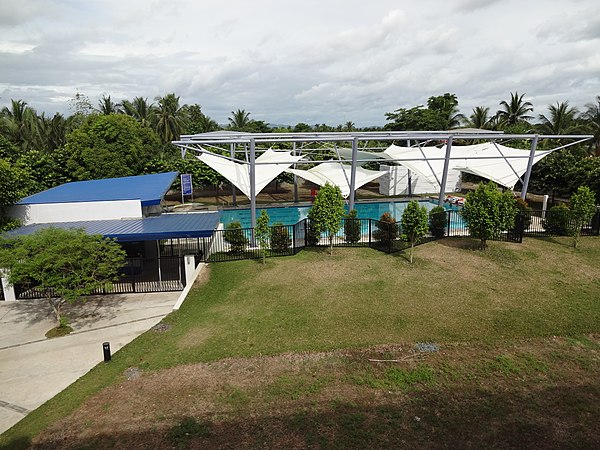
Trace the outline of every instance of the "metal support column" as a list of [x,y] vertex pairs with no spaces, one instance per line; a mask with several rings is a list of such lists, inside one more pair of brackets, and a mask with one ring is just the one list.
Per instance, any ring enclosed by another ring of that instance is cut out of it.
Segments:
[[443,205],[445,198],[445,189],[447,181],[448,175],[449,165],[451,152],[453,137],[451,134],[448,138],[446,151],[444,163],[443,174],[441,183],[440,190],[438,205],[441,206]]
[[256,193],[255,170],[255,162],[256,158],[255,149],[255,141],[253,137],[250,141],[250,156],[249,161],[250,165],[249,170],[250,192],[251,210],[251,226],[253,229],[256,225]]
[[358,145],[358,138],[354,136],[352,143],[352,153],[351,176],[350,183],[349,206],[349,211],[354,210],[355,196],[356,172],[356,168]]
[[[298,186],[297,175],[295,174],[293,175],[294,185],[294,203],[298,203]],[[293,155],[295,158],[296,154],[296,142],[293,142]],[[296,164],[294,164],[293,166],[295,170],[296,168]]]
[[[237,206],[236,192],[236,188],[234,184],[232,182],[232,202],[233,206]],[[235,148],[236,144],[232,143],[230,145],[230,154],[232,158],[235,158]]]
[[531,174],[535,152],[537,147],[538,141],[538,135],[536,134],[532,141],[530,153],[528,161],[527,168],[524,179],[521,191],[521,197],[524,201],[526,198],[527,192]]
[[[412,196],[412,173],[410,169],[407,169],[408,190],[408,196]],[[411,148],[411,140],[407,140],[407,147]]]

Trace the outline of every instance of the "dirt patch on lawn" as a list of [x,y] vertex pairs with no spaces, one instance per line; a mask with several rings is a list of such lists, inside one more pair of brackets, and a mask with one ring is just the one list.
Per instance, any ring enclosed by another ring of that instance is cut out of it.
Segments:
[[499,445],[506,447],[598,447],[600,443],[600,337],[594,335],[578,339],[554,338],[507,342],[493,346],[460,344],[420,346],[431,351],[419,351],[412,345],[384,345],[368,349],[233,359],[184,366],[148,373],[110,387],[89,399],[78,410],[37,437],[34,446],[42,448],[159,448],[332,447],[336,448],[377,447],[479,448]]

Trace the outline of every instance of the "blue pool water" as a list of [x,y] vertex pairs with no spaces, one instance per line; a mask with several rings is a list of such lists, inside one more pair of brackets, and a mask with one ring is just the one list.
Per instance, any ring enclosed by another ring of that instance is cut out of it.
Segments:
[[[355,203],[355,208],[358,214],[358,218],[371,219],[379,219],[384,212],[389,212],[399,221],[408,202],[397,202],[381,202]],[[257,218],[263,209],[267,211],[270,219],[270,225],[280,222],[285,225],[291,225],[307,218],[310,206],[301,207],[295,206],[287,207],[257,208]],[[234,221],[239,221],[244,229],[251,226],[250,209],[222,210],[221,221],[225,226]],[[420,201],[419,203],[430,210],[438,204],[430,201]],[[348,210],[346,205],[346,211]]]

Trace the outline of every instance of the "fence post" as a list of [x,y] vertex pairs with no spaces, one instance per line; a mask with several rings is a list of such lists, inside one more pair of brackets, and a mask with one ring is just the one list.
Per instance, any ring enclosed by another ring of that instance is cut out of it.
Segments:
[[368,219],[369,221],[368,231],[369,239],[369,246],[371,249],[372,241],[372,237],[371,239],[372,231],[372,219]]
[[595,225],[595,234],[596,236],[600,236],[600,208],[598,208],[597,207],[596,212],[592,220],[593,220],[592,224],[593,228]]
[[388,253],[391,253],[392,251],[392,242],[391,223],[388,223]]
[[307,247],[308,245],[308,228],[307,223],[308,219],[304,218],[306,219],[303,219],[304,225],[304,246]]
[[451,218],[452,210],[448,210],[446,211],[447,215],[447,227],[446,236],[449,237],[450,237],[451,225]]

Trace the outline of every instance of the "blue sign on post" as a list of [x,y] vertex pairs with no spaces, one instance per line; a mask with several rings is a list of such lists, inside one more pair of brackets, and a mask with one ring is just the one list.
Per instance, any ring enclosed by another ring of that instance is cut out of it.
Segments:
[[185,195],[192,195],[193,193],[192,180],[192,175],[190,174],[181,174],[181,182],[182,196],[182,200]]

